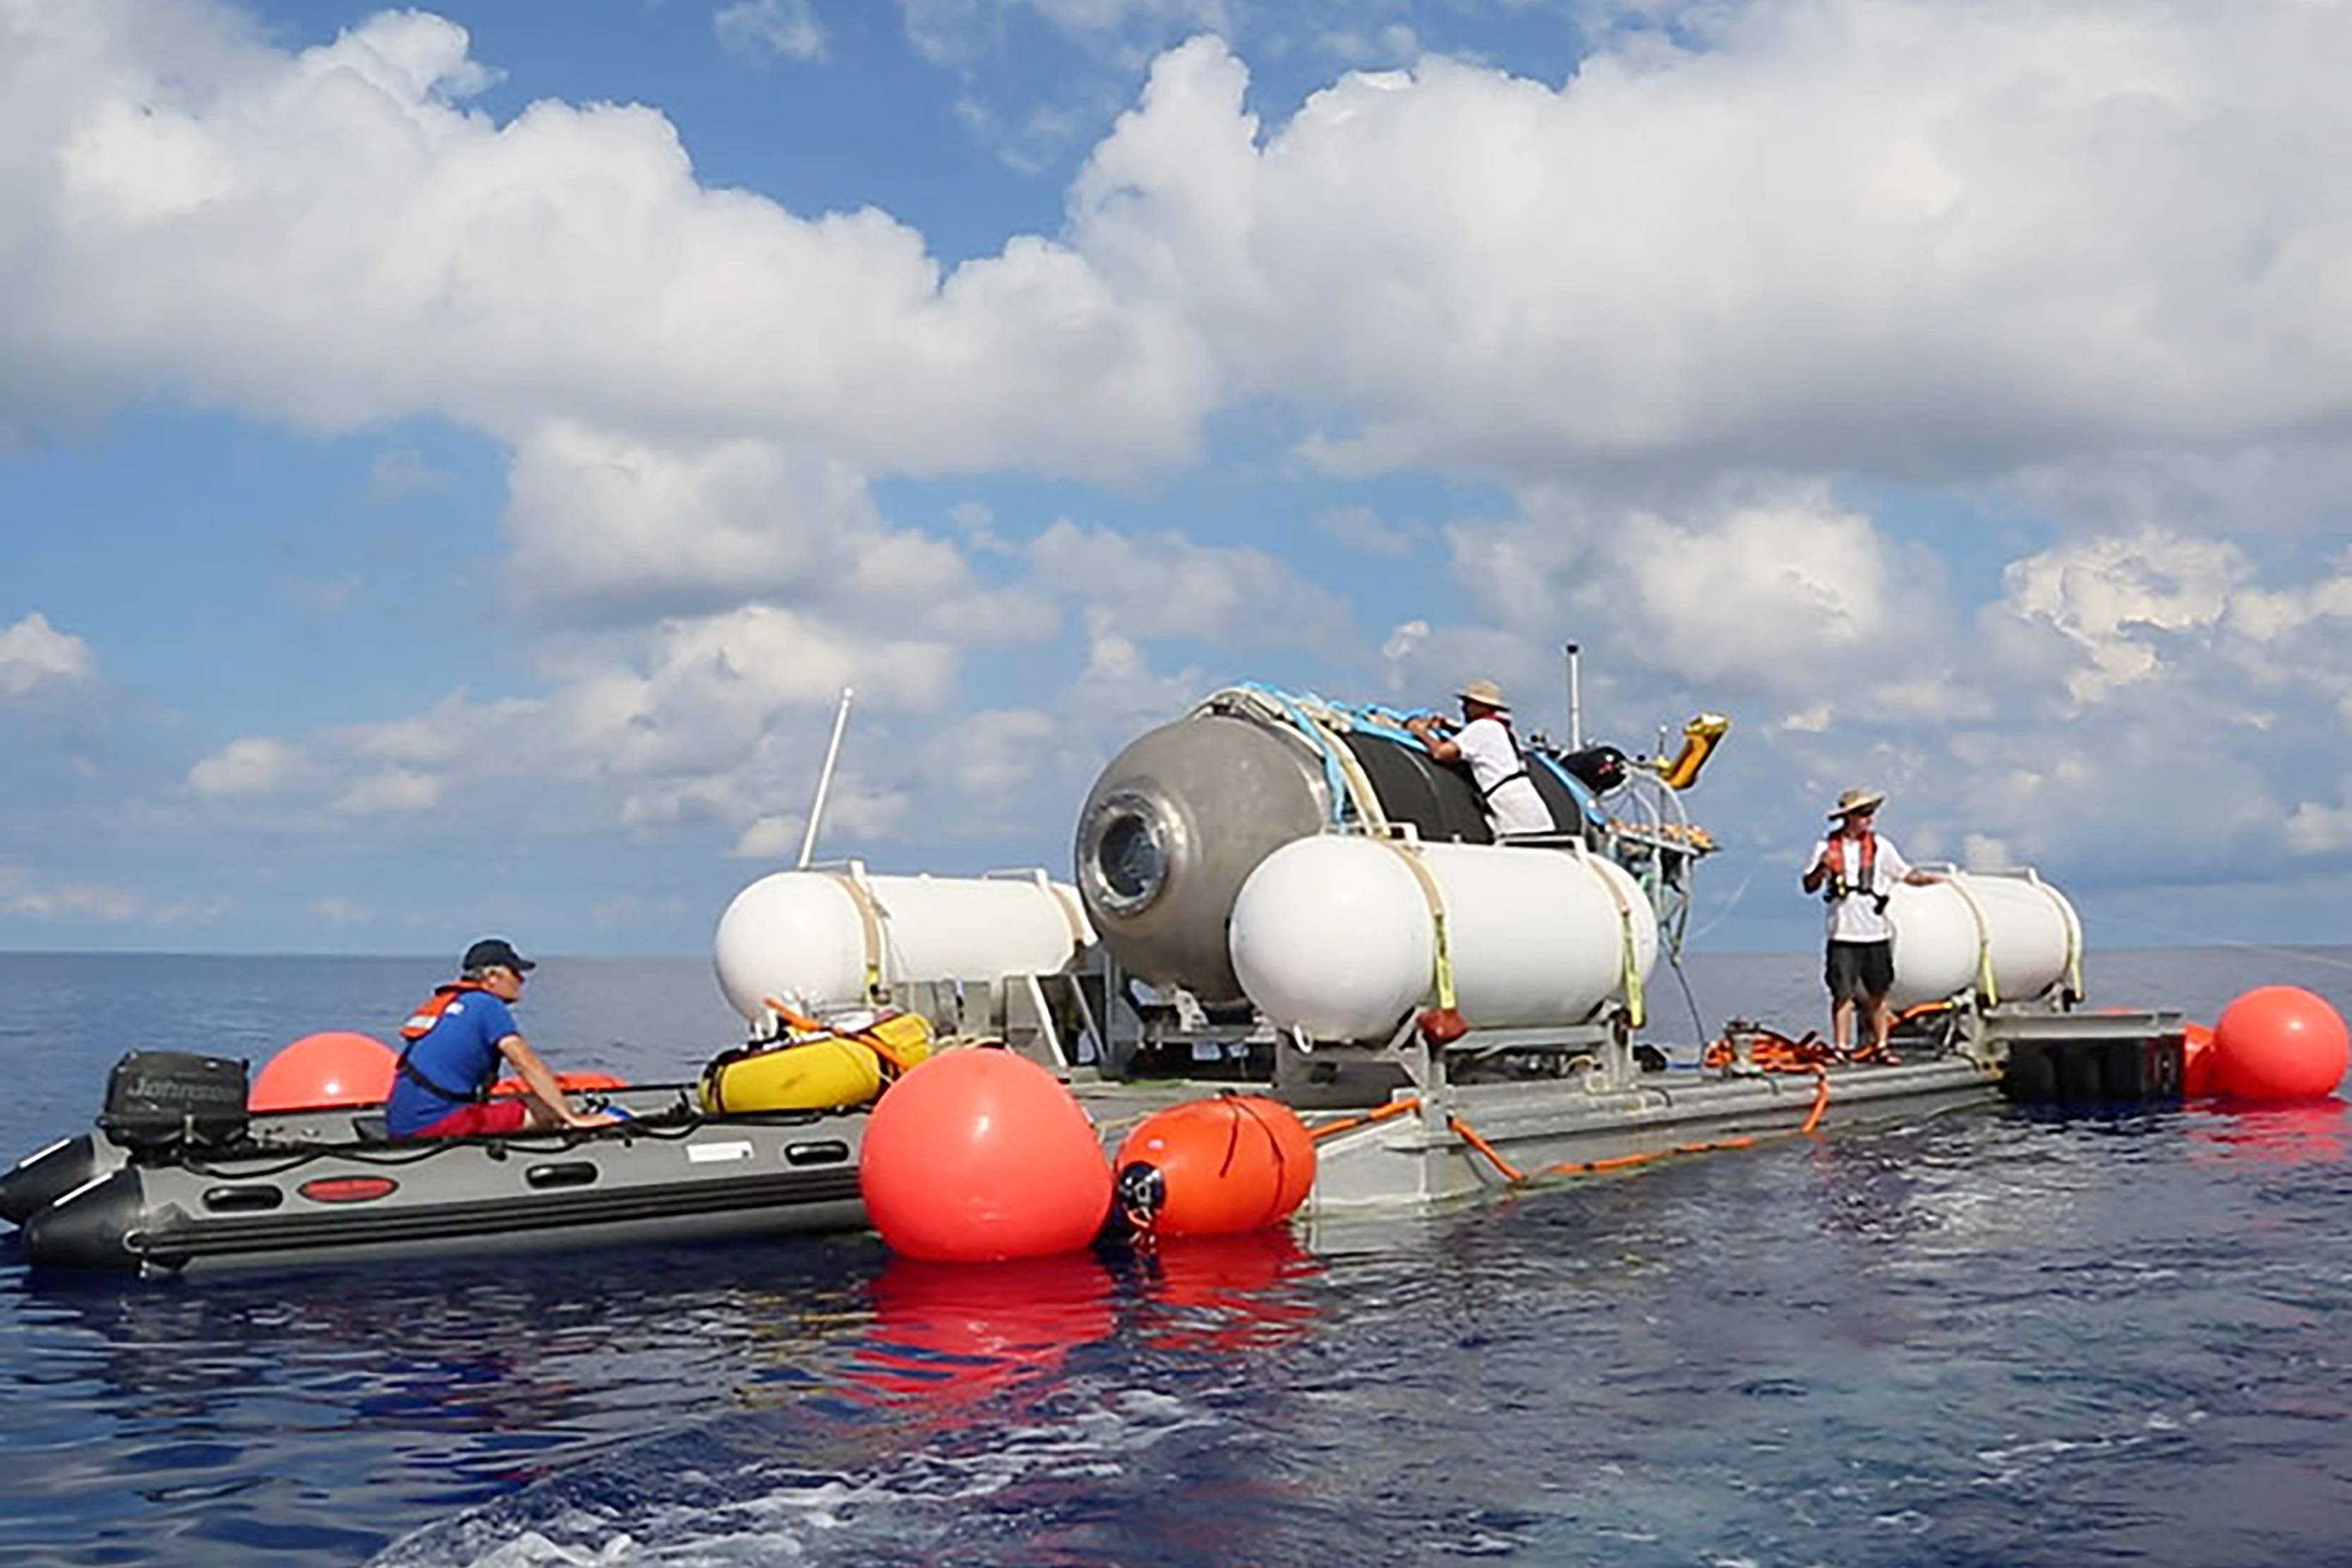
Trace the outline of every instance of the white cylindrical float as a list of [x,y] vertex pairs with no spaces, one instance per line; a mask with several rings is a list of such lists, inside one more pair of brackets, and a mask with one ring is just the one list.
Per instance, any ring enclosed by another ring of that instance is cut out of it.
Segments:
[[845,869],[793,870],[764,877],[740,890],[720,917],[714,941],[714,964],[721,990],[735,1012],[755,1025],[767,1017],[769,997],[809,1012],[866,1005],[894,983],[992,982],[1009,975],[1058,973],[1094,939],[1074,888],[1050,880],[1044,872],[969,879],[869,874],[855,861]]
[[2063,984],[2078,988],[2082,935],[2078,916],[2063,894],[2030,872],[1993,874],[1953,871],[1935,885],[1898,885],[1889,897],[1888,916],[1895,928],[1893,950],[1895,976],[1889,1001],[1896,1009],[1974,991],[1986,1004],[2037,1000]]
[[1404,842],[1352,836],[1321,836],[1295,841],[1273,852],[1245,880],[1234,906],[1228,938],[1234,971],[1254,1006],[1276,1025],[1326,1042],[1386,1040],[1410,1012],[1435,1002],[1439,911],[1454,980],[1456,1009],[1473,1029],[1559,1026],[1583,1022],[1645,981],[1657,955],[1655,913],[1632,877],[1605,858],[1572,850]]

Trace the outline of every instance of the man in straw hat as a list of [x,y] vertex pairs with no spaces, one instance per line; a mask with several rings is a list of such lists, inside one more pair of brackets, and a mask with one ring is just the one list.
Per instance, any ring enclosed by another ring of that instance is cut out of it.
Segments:
[[1433,714],[1415,715],[1406,726],[1424,744],[1433,759],[1442,763],[1466,763],[1496,838],[1556,831],[1551,814],[1535,787],[1509,723],[1509,709],[1496,682],[1484,679],[1472,681],[1458,693],[1465,721],[1455,728]]
[[1891,1063],[1896,1060],[1887,1045],[1893,1019],[1886,1000],[1894,981],[1893,926],[1886,914],[1891,891],[1897,884],[1927,885],[1941,879],[1911,867],[1893,842],[1874,833],[1874,813],[1885,798],[1882,792],[1853,787],[1843,792],[1827,816],[1838,826],[1821,841],[1801,877],[1805,893],[1821,892],[1826,900],[1828,934],[1824,977],[1832,998],[1832,1042],[1842,1058],[1851,1052],[1857,1005],[1866,1012],[1871,1037],[1870,1057]]

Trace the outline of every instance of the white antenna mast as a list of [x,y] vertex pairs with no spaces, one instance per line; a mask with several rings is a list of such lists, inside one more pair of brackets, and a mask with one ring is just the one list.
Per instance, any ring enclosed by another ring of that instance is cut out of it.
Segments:
[[800,852],[796,868],[806,868],[811,861],[854,694],[854,689],[845,685],[842,691]]

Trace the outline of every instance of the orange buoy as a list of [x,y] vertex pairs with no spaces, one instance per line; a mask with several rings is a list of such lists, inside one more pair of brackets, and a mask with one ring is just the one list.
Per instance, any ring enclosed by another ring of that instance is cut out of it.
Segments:
[[1109,1210],[1112,1184],[1097,1132],[1067,1089],[1045,1068],[1007,1050],[981,1048],[948,1052],[919,1064],[887,1089],[866,1122],[858,1175],[869,1218],[891,1249],[913,1258],[942,1261],[977,1261],[1036,1257],[1087,1247],[1097,1237]]
[[[556,1074],[559,1088],[567,1094],[612,1090],[627,1088],[626,1080],[612,1074],[593,1070],[562,1071]],[[520,1078],[509,1076],[498,1079],[491,1087],[488,1096],[493,1099],[515,1097],[527,1093],[527,1087]]]
[[1140,1231],[1167,1236],[1230,1235],[1264,1228],[1282,1222],[1303,1202],[1314,1181],[1316,1157],[1313,1138],[1288,1106],[1260,1096],[1223,1096],[1176,1105],[1149,1116],[1123,1140],[1115,1162],[1118,1200],[1130,1225]]
[[397,1057],[388,1046],[368,1036],[348,1031],[329,1031],[304,1037],[284,1047],[266,1063],[248,1089],[248,1110],[258,1112],[379,1104],[390,1095]]
[[2245,993],[2231,1002],[2217,1019],[2213,1032],[2213,1088],[2222,1094],[2243,1100],[2275,1101],[2315,1099],[2332,1094],[2344,1076],[2347,1061],[2347,1031],[2344,1020],[2327,1002],[2305,989],[2287,986],[2265,986]]
[[2184,1044],[2182,1069],[2182,1094],[2189,1097],[2205,1096],[2214,1092],[2213,1078],[2216,1059],[2213,1054],[2214,1031],[2211,1027],[2192,1022],[2183,1026]]

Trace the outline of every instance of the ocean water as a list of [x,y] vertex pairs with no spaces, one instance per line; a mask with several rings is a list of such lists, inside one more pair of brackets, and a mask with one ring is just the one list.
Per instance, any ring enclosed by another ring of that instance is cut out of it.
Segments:
[[[1670,1163],[1398,1224],[961,1269],[908,1265],[866,1237],[184,1281],[37,1279],[0,1243],[0,1561],[50,1563],[1064,1563],[2252,1564],[2352,1560],[2352,1128],[2337,1103],[2234,1112],[2206,1105],[2064,1116],[2000,1108]],[[439,974],[423,961],[0,955],[0,1145],[13,1156],[89,1122],[109,1063],[134,1046],[265,1057],[316,1028],[387,1029]],[[556,1065],[677,1079],[734,1037],[704,964],[689,961],[555,961],[534,975],[522,1022]],[[2093,1005],[2175,1005],[2203,1020],[2252,984],[2302,984],[2352,1013],[2352,949],[2097,953],[2088,968]],[[1819,1022],[1813,957],[1705,958],[1652,987],[1662,1032],[1689,1039],[1735,1013],[1799,1033]]]

